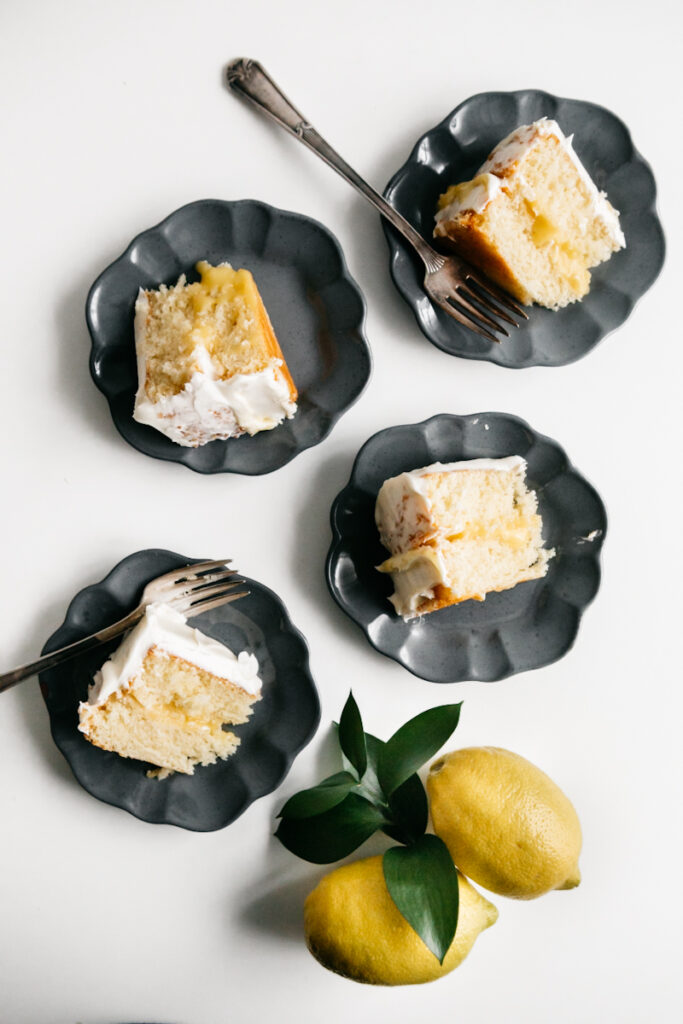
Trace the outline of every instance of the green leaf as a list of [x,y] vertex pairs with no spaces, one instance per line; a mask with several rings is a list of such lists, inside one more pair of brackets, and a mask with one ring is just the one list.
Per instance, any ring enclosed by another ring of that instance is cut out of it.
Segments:
[[385,824],[386,819],[381,810],[356,793],[349,793],[342,802],[317,816],[298,820],[287,818],[281,821],[275,834],[288,850],[303,859],[315,863],[331,863],[347,856]]
[[387,798],[442,747],[458,725],[461,703],[432,708],[416,716],[400,728],[384,745],[379,755],[377,771],[379,782]]
[[280,818],[297,819],[303,819],[318,815],[342,802],[351,789],[358,786],[358,781],[353,775],[345,771],[341,771],[329,777],[314,787],[296,793],[286,802],[279,814]]
[[428,805],[426,793],[418,776],[414,774],[387,800],[379,783],[377,771],[380,756],[385,744],[373,735],[365,733],[368,758],[367,769],[358,791],[376,805],[382,807],[392,822],[382,829],[387,835],[399,842],[410,843],[425,831],[428,819]]
[[355,769],[360,779],[364,775],[367,764],[366,742],[360,712],[351,692],[350,693],[340,718],[338,735],[340,746],[344,755]]
[[442,964],[455,935],[457,926],[459,898],[457,870],[443,841],[434,835],[424,835],[411,846],[393,847],[383,854],[383,873],[388,890],[399,911]]
[[367,760],[366,769],[360,785],[359,792],[372,802],[385,807],[388,812],[388,805],[377,776],[377,767],[381,751],[384,746],[383,742],[370,733],[365,733]]
[[383,830],[389,835],[400,842],[408,844],[414,842],[424,834],[428,820],[428,803],[424,785],[417,774],[413,774],[392,793],[389,799],[389,805],[393,826],[393,831]]

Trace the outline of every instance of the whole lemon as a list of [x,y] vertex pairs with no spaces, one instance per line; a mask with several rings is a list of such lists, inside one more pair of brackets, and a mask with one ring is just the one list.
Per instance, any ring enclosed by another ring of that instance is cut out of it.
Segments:
[[378,985],[407,985],[431,981],[452,971],[466,957],[479,933],[494,923],[499,915],[496,908],[459,875],[459,916],[456,934],[442,965],[403,917],[391,899],[384,880],[381,855],[359,860],[336,869],[324,877],[306,899],[304,913],[306,942],[313,956],[325,967],[351,980]]
[[490,891],[515,898],[532,899],[554,889],[571,889],[580,883],[578,860],[581,847],[581,827],[573,805],[551,779],[526,759],[506,750],[492,747],[463,748],[440,758],[431,765],[427,785],[434,831],[446,844],[457,867],[468,877]]

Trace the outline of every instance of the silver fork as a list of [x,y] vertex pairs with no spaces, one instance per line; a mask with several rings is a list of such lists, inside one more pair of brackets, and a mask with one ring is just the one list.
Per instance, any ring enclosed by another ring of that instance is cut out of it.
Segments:
[[424,290],[435,303],[458,322],[493,342],[500,342],[493,331],[510,336],[498,318],[515,327],[520,325],[502,306],[526,320],[529,316],[508,294],[493,284],[475,268],[455,256],[446,256],[433,249],[404,217],[390,206],[383,197],[362,179],[322,137],[287,98],[258,62],[247,58],[237,58],[226,67],[226,78],[231,88],[248,99],[315,153],[371,203],[404,237],[415,249],[425,264]]
[[0,692],[37,673],[52,667],[103,644],[127,631],[141,619],[148,605],[157,602],[162,602],[191,618],[248,595],[249,591],[234,592],[234,588],[244,583],[242,579],[234,579],[237,571],[225,568],[230,563],[229,559],[202,562],[176,569],[156,578],[146,585],[140,602],[134,610],[117,622],[80,640],[48,654],[32,662],[0,676]]

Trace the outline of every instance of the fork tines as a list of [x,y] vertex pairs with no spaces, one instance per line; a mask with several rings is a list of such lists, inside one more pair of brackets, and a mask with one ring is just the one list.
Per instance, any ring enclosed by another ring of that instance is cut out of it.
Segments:
[[[177,610],[197,615],[247,595],[248,591],[235,592],[235,588],[245,584],[245,580],[236,578],[237,570],[224,568],[219,572],[212,572],[215,563],[206,564],[206,569],[192,578],[188,578],[182,586],[174,588],[173,603]],[[224,566],[226,563],[217,563]]]
[[175,584],[185,581],[191,582],[196,581],[210,571],[226,567],[231,564],[231,559],[220,559],[216,560],[206,561],[187,566],[183,569],[170,572],[162,579],[167,579]]
[[474,320],[470,325],[475,330],[481,325],[479,332],[489,339],[497,342],[501,341],[484,328],[489,328],[509,338],[509,331],[498,321],[501,320],[518,329],[519,323],[501,306],[504,306],[521,318],[528,319],[528,314],[508,295],[487,280],[468,270],[464,275],[464,283],[457,286],[457,302]]
[[443,289],[443,282],[439,282],[442,287],[430,292],[432,297],[443,310],[465,326],[491,341],[499,343],[501,339],[495,336],[494,332],[510,337],[504,322],[516,328],[520,325],[507,310],[528,321],[528,314],[505,292],[469,266],[463,266],[461,272],[455,280],[451,277],[447,288]]
[[210,593],[217,593],[213,599],[209,599],[205,596],[189,602],[183,610],[185,610],[189,619],[211,610],[249,595],[250,591],[248,590],[233,592],[233,588],[246,582],[243,580],[236,580],[222,589],[217,588]]
[[178,611],[193,617],[245,596],[250,592],[248,590],[236,591],[236,588],[245,583],[244,579],[236,578],[238,570],[227,568],[231,559],[221,559],[197,563],[169,573],[156,582],[161,584],[159,596]]
[[468,283],[472,283],[480,290],[496,300],[497,303],[504,305],[519,316],[527,320],[529,319],[528,315],[524,309],[505,291],[487,278],[470,268],[464,272],[464,278]]

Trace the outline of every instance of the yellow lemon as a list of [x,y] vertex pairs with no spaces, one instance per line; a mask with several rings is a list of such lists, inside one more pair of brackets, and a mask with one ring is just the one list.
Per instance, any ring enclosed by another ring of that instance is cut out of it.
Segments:
[[361,982],[379,985],[407,985],[431,981],[452,971],[466,957],[479,933],[494,923],[499,915],[497,909],[474,889],[463,876],[459,876],[459,916],[456,934],[442,966],[399,912],[389,894],[384,880],[381,855],[344,865],[325,876],[306,899],[304,911],[306,941],[311,952],[323,966],[345,977]]
[[581,847],[581,829],[575,809],[569,800],[550,778],[523,757],[493,746],[461,749],[440,758],[431,765],[427,785],[434,831],[446,843],[457,867],[469,878],[493,892],[515,898],[530,899],[552,890],[573,888],[580,883],[578,860]]

